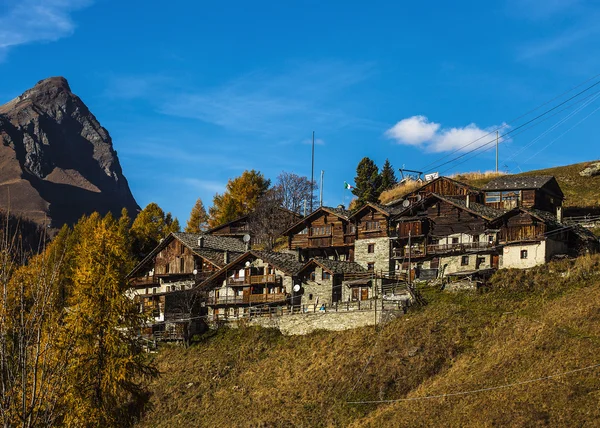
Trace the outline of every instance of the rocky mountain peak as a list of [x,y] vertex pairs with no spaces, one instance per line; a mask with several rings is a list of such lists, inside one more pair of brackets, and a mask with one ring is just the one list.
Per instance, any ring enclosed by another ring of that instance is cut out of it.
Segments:
[[81,215],[97,211],[103,214],[110,211],[117,215],[124,206],[133,216],[139,208],[132,195],[122,171],[108,131],[102,126],[79,97],[73,93],[67,80],[63,77],[52,77],[40,81],[32,88],[0,107],[0,167],[0,206],[6,206],[4,199],[10,191],[10,205],[12,210],[40,222],[51,218],[53,225],[58,226],[76,221]]

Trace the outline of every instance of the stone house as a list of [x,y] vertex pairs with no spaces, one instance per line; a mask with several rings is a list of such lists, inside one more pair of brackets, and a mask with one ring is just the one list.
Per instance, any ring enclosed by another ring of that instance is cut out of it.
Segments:
[[373,276],[366,268],[355,262],[315,258],[307,262],[302,268],[299,273],[302,289],[299,294],[301,298],[300,303],[303,307],[310,305],[322,305],[331,306],[337,303],[355,300],[366,300],[372,298],[374,292],[371,281],[365,281],[349,284],[349,281],[369,279]]
[[234,320],[255,315],[278,313],[283,309],[300,304],[300,298],[294,290],[294,286],[300,283],[299,272],[305,264],[298,261],[294,254],[252,250],[242,254],[203,281],[199,286],[206,294],[206,303],[208,319],[213,321],[224,320]]

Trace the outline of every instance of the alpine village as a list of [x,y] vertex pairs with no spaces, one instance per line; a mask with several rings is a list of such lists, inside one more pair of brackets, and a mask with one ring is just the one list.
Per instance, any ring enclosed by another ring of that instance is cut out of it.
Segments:
[[0,108],[2,227],[0,322],[0,419],[4,426],[352,426],[571,426],[597,426],[596,414],[573,409],[597,408],[600,384],[590,371],[597,367],[600,273],[600,161],[593,161],[512,175],[498,171],[447,175],[396,168],[389,158],[381,169],[367,156],[359,162],[353,182],[336,185],[352,198],[345,204],[323,205],[324,182],[284,170],[273,182],[257,170],[245,170],[216,195],[208,212],[199,198],[182,232],[178,219],[152,202],[140,210],[129,188],[110,137],[62,76],[44,80]]

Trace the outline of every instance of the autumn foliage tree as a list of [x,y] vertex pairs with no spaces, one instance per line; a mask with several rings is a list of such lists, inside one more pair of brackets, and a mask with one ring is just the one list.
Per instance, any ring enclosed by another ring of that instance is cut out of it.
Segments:
[[188,233],[199,233],[206,229],[208,219],[208,215],[205,209],[201,198],[198,198],[191,212],[184,231]]
[[96,212],[78,226],[83,236],[78,245],[73,275],[74,288],[69,300],[69,308],[64,321],[64,337],[74,341],[67,379],[70,389],[66,399],[69,410],[65,417],[66,424],[76,426],[122,426],[130,417],[129,406],[143,402],[145,380],[156,374],[155,369],[147,364],[135,334],[144,321],[135,304],[124,293],[128,286],[126,276],[133,263],[128,251],[126,237],[120,231],[119,225],[110,215],[102,219]]
[[263,174],[254,170],[249,171],[244,171],[241,176],[229,180],[224,193],[215,195],[213,201],[213,205],[209,210],[210,217],[208,222],[210,228],[226,223],[244,215],[249,214],[254,208],[258,200],[268,189],[270,185],[270,180],[265,178]]
[[131,235],[133,251],[134,255],[138,258],[142,258],[147,254],[164,238],[170,233],[180,231],[180,226],[177,218],[173,218],[170,212],[166,213],[155,203],[149,203],[137,216],[131,227]]

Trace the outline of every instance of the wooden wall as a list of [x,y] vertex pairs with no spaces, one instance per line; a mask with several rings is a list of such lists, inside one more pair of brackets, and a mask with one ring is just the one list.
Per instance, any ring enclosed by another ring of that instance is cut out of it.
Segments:
[[[384,237],[388,236],[388,220],[387,216],[371,207],[367,209],[363,210],[363,214],[355,219],[357,235],[358,239],[363,239]],[[367,227],[368,222],[379,222],[379,229],[368,230]]]
[[508,242],[535,239],[539,239],[547,230],[546,225],[537,219],[526,213],[519,213],[505,220],[500,229],[500,241]]
[[434,193],[445,196],[464,196],[468,194],[472,195],[474,201],[480,202],[481,196],[480,192],[455,182],[444,177],[441,178],[426,184],[421,188],[407,195],[408,200],[420,195],[424,197],[432,193]]
[[427,208],[427,216],[430,220],[430,234],[437,236],[445,236],[458,233],[471,234],[482,234],[486,228],[486,224],[485,220],[466,211],[460,209],[444,201],[439,201]]
[[213,271],[217,269],[212,264],[204,262],[203,259],[197,256],[189,249],[176,239],[174,239],[155,258],[154,275],[179,274],[193,274],[194,269],[201,271]]
[[[299,233],[293,234],[289,242],[290,249],[305,248],[315,248],[337,246],[343,246],[347,245],[344,238],[345,233],[345,229],[349,222],[335,215],[323,211],[306,223],[308,233],[303,234]],[[316,234],[313,228],[325,228],[325,233]]]

